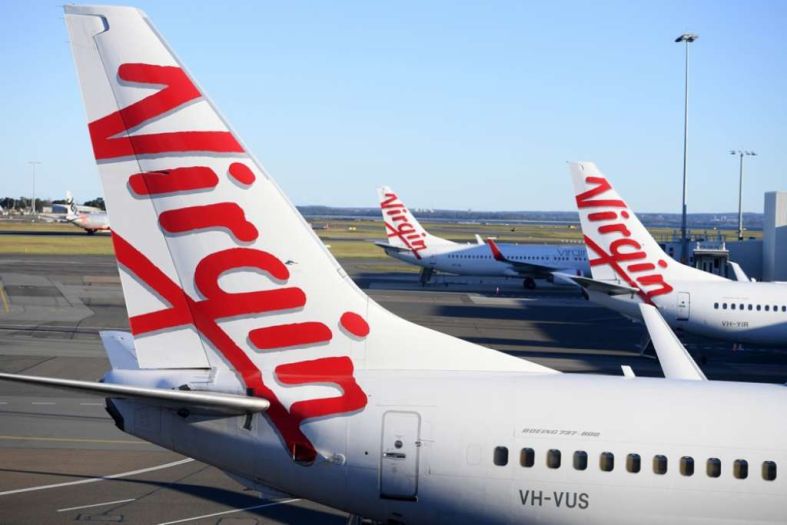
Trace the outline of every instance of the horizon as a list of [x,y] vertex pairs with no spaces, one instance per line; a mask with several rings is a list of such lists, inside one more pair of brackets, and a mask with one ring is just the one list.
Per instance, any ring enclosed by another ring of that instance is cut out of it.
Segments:
[[[408,208],[414,214],[420,214],[424,215],[435,214],[442,212],[476,214],[569,214],[578,215],[578,210],[536,210],[518,209],[500,210],[478,209],[444,208]],[[320,204],[304,204],[292,203],[297,208],[326,208],[330,210],[360,210],[379,213],[379,206],[357,205],[335,206]],[[64,205],[65,198],[36,197],[36,205]],[[725,211],[688,212],[687,217],[702,215],[717,215],[722,216],[733,215],[737,217],[737,210]],[[667,211],[652,211],[648,212],[637,212],[637,216],[656,215],[668,215],[681,216],[681,212]],[[86,200],[75,199],[76,204],[81,205],[100,199],[104,200],[102,195]],[[12,197],[8,196],[0,196],[0,201],[7,199],[14,199],[15,201],[30,200],[29,196]],[[764,212],[743,211],[744,215],[764,216]]]

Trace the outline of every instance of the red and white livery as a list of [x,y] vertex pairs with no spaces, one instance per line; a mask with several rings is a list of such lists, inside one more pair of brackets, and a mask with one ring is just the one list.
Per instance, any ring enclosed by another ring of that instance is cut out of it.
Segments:
[[634,213],[592,162],[571,163],[576,200],[593,279],[574,279],[586,288],[591,299],[635,319],[641,319],[638,303],[655,304],[672,327],[681,328],[688,332],[738,343],[787,346],[787,285],[783,283],[766,283],[731,280],[679,263],[668,256],[641,223]]
[[584,247],[580,245],[554,244],[497,244],[489,238],[485,243],[477,236],[478,242],[474,244],[454,242],[431,234],[421,225],[397,194],[389,187],[378,188],[379,202],[388,242],[377,242],[376,245],[384,249],[389,256],[422,268],[421,281],[425,285],[435,271],[457,275],[522,278],[525,289],[535,288],[537,279],[545,279],[558,284],[575,285],[570,276],[585,276],[590,274]]
[[141,12],[130,8],[66,6],[66,18],[88,115],[90,132],[109,210],[132,332],[101,334],[112,368],[101,383],[0,374],[2,379],[96,392],[106,397],[110,414],[122,430],[222,469],[251,488],[267,487],[335,507],[380,523],[413,524],[707,524],[782,523],[787,512],[787,477],[777,474],[787,463],[787,391],[784,386],[707,382],[651,306],[645,316],[661,354],[667,355],[666,379],[565,374],[413,325],[382,309],[355,286],[180,65]]

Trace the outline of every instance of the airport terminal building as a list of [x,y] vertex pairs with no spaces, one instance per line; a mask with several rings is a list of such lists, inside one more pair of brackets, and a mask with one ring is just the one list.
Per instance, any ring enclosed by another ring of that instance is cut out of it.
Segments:
[[[764,199],[764,211],[763,238],[738,241],[726,241],[722,239],[699,238],[691,239],[689,264],[706,271],[734,279],[733,271],[727,263],[730,261],[738,263],[748,276],[759,281],[787,281],[787,191],[765,192]],[[680,251],[680,240],[662,243],[665,250],[671,257],[678,258]]]

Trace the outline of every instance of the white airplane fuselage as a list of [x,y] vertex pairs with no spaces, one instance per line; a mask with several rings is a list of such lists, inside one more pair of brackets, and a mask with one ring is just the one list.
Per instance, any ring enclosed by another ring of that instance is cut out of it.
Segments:
[[89,233],[93,233],[97,231],[109,231],[110,228],[108,216],[106,212],[95,212],[93,213],[79,213],[75,216],[68,219],[69,222],[85,230]]
[[[234,475],[277,490],[331,505],[360,516],[398,523],[632,524],[783,523],[787,512],[787,479],[779,472],[772,481],[764,479],[763,465],[772,462],[780,469],[787,465],[787,419],[787,389],[772,385],[595,376],[521,374],[517,373],[367,371],[358,373],[358,381],[369,394],[370,403],[364,410],[341,418],[313,421],[303,426],[320,455],[310,467],[292,462],[279,437],[261,415],[255,415],[247,431],[243,417],[218,418],[181,417],[171,410],[115,400],[125,419],[126,431],[198,459],[205,460]],[[504,465],[495,465],[496,447],[505,447],[508,457]],[[560,451],[560,467],[547,467],[549,451]],[[666,457],[666,473],[655,473],[654,457]],[[708,476],[710,458],[720,461],[719,477]],[[630,454],[639,455],[639,472],[629,472]],[[585,456],[585,470],[575,469],[575,452]],[[742,466],[736,462],[746,461],[747,478],[739,479]],[[681,458],[692,458],[693,473],[687,470]],[[527,465],[525,449],[532,449],[532,467]]]
[[687,332],[733,342],[787,347],[787,286],[779,283],[734,281],[683,264],[670,258],[638,219],[635,214],[594,164],[589,162],[571,163],[577,205],[586,246],[590,255],[593,282],[587,286],[589,298],[634,319],[641,319],[638,303],[650,302],[659,308],[663,317],[674,328],[681,328]]
[[[455,244],[451,245],[431,247],[417,253],[411,251],[385,250],[390,256],[410,264],[451,274],[496,277],[520,277],[524,275],[514,269],[511,264],[495,260],[487,244]],[[589,275],[586,250],[583,245],[567,245],[563,246],[547,245],[523,245],[508,244],[500,246],[509,260],[551,268],[555,270],[574,275]]]
[[[720,280],[716,281],[671,281],[673,291],[667,294],[653,297],[652,301],[658,308],[671,327],[681,329],[694,334],[742,343],[783,346],[787,340],[787,284]],[[628,295],[616,295],[610,296],[600,292],[588,291],[592,300],[635,319],[640,319],[638,305],[641,301]]]

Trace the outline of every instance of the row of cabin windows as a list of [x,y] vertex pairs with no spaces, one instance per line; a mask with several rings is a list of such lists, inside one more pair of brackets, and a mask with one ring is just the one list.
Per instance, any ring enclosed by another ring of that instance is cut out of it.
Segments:
[[[721,460],[717,458],[710,458],[706,460],[705,472],[708,477],[717,478],[721,476],[722,468]],[[599,470],[610,473],[615,467],[615,455],[611,452],[602,452],[599,456]],[[681,475],[688,477],[695,474],[695,460],[689,456],[682,456],[679,461],[679,470]],[[631,453],[626,456],[625,465],[626,471],[632,473],[638,473],[642,470],[641,458],[639,454]],[[562,451],[555,449],[549,449],[546,455],[546,466],[551,469],[557,469],[561,467],[562,459]],[[733,476],[737,479],[746,479],[749,474],[748,462],[743,459],[736,459],[733,463]],[[652,462],[653,473],[660,475],[666,474],[668,470],[668,458],[664,455],[654,455]],[[588,467],[588,454],[584,451],[574,451],[572,462],[574,470],[585,471]],[[763,461],[761,468],[761,475],[764,480],[771,481],[776,480],[777,466],[774,461]],[[507,447],[499,446],[494,449],[493,461],[496,466],[506,466],[509,461],[509,452]],[[523,448],[520,452],[519,462],[522,467],[529,468],[535,465],[535,451],[531,448]]]
[[777,306],[779,305],[763,305],[757,304],[757,305],[737,303],[720,303],[716,302],[714,305],[714,309],[718,309],[727,310],[728,308],[731,310],[738,310],[761,311],[763,310],[767,312],[770,311],[777,312],[780,310],[783,312],[787,312],[787,305]]

